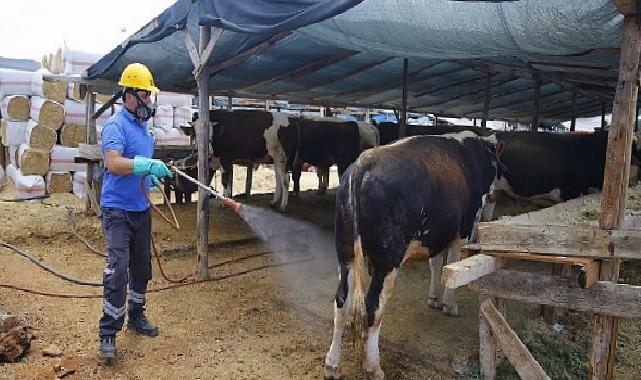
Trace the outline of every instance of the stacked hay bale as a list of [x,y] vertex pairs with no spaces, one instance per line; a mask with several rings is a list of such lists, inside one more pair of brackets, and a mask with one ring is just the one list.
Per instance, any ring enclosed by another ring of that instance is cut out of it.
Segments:
[[186,135],[180,127],[189,125],[192,119],[192,111],[191,107],[193,96],[169,92],[160,92],[157,96],[157,104],[156,114],[153,119],[153,131],[157,145],[190,145],[190,137]]

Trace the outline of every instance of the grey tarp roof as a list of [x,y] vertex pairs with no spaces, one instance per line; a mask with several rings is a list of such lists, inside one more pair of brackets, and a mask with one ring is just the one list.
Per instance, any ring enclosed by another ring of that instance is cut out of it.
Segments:
[[[212,70],[211,89],[213,93],[258,98],[283,99],[314,104],[366,106],[391,108],[400,107],[403,58],[409,58],[408,107],[413,110],[455,116],[479,117],[482,113],[484,88],[487,72],[493,72],[490,117],[504,119],[529,119],[532,113],[535,82],[533,78],[540,74],[542,82],[540,104],[540,119],[566,119],[570,117],[573,94],[577,94],[577,108],[580,116],[593,116],[601,113],[602,104],[611,109],[617,78],[618,56],[623,20],[611,0],[526,0],[503,2],[484,2],[437,0],[364,0],[352,8],[331,18],[290,31],[247,30],[232,21],[224,22],[225,13],[221,11],[215,24],[225,29],[209,63]],[[126,64],[139,61],[149,65],[161,90],[195,93],[196,89],[192,64],[184,44],[182,33],[172,33],[185,24],[194,41],[198,41],[198,25],[203,23],[203,4],[218,3],[212,0],[198,2],[180,1],[128,40],[159,40],[119,46],[89,69],[88,77],[115,80]],[[230,66],[226,64],[232,57],[257,45],[261,52]],[[167,23],[167,12],[183,17],[184,23]],[[269,18],[254,16],[242,20],[250,25],[253,17],[258,17],[262,28]],[[275,6],[284,1],[272,0],[254,3]],[[297,0],[302,4],[312,4],[314,0]]]

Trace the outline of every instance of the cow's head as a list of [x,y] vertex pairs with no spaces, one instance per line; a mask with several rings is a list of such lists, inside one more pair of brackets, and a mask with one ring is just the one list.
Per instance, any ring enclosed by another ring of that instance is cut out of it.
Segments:
[[508,171],[509,169],[501,160],[501,156],[504,150],[506,143],[504,140],[497,140],[496,134],[485,136],[479,136],[480,140],[487,151],[492,161],[493,166],[497,169],[497,177],[500,178],[501,174]]

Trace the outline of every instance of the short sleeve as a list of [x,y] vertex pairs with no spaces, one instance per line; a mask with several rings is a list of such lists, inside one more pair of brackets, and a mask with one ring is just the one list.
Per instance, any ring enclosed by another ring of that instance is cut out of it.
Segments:
[[118,124],[114,121],[110,121],[104,126],[101,135],[103,156],[106,151],[111,150],[117,151],[122,154],[124,150],[125,139],[121,129]]

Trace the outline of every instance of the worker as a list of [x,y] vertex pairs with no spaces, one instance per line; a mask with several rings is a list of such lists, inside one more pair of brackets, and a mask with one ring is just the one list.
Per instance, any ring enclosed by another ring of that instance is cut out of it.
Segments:
[[102,130],[102,152],[105,165],[101,201],[102,223],[108,254],[103,280],[103,314],[99,321],[100,354],[108,363],[116,358],[116,334],[122,329],[126,310],[128,330],[150,337],[158,336],[159,329],[146,318],[145,311],[147,283],[152,278],[150,249],[151,231],[151,220],[150,205],[143,191],[149,192],[152,184],[157,185],[158,177],[172,177],[172,173],[163,162],[152,158],[155,142],[147,127],[147,122],[153,114],[151,94],[159,91],[148,68],[141,63],[133,63],[124,68],[118,85],[122,88],[117,95],[122,97],[123,108],[110,117]]

